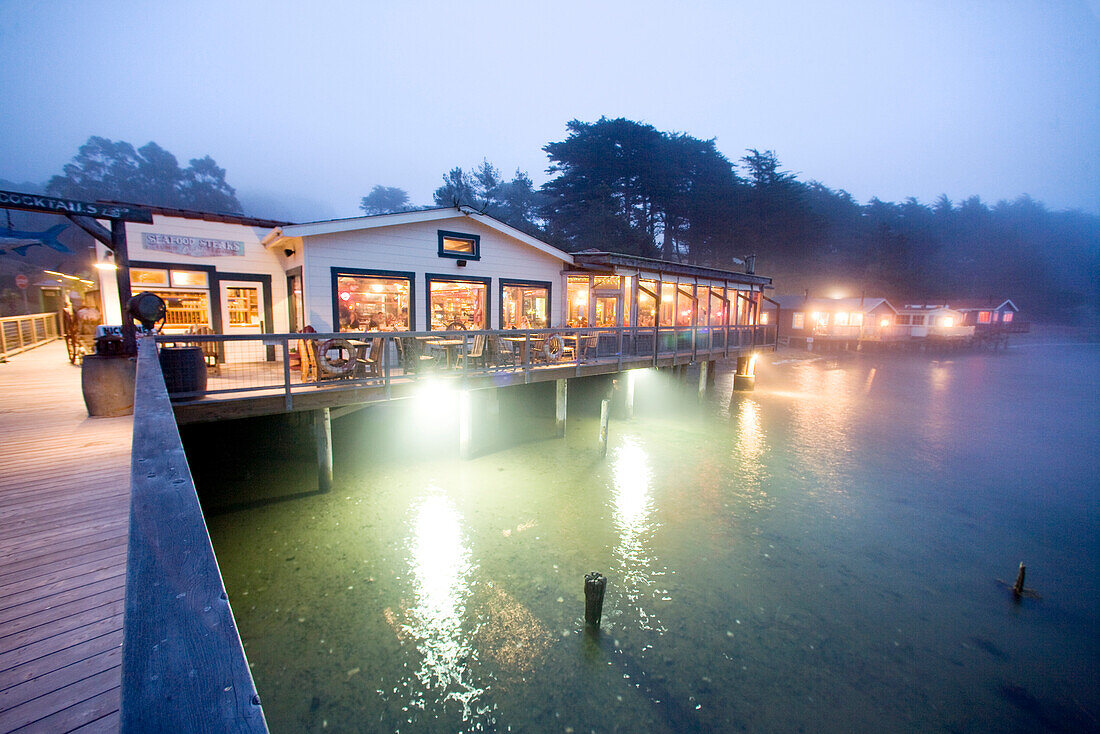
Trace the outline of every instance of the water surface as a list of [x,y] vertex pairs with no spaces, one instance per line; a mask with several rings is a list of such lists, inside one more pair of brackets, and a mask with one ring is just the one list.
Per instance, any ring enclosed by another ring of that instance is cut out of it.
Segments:
[[[1100,645],[1097,641],[1100,477],[1100,346],[1065,345],[940,356],[776,355],[759,369],[756,392],[731,394],[732,379],[721,373],[703,406],[697,403],[695,385],[647,373],[638,378],[635,418],[613,417],[606,459],[597,452],[598,402],[609,386],[603,381],[572,382],[567,439],[530,441],[462,462],[453,457],[452,398],[440,391],[414,405],[365,411],[336,421],[336,489],[318,496],[310,453],[280,450],[272,437],[259,437],[261,462],[215,471],[190,449],[214,544],[272,731],[915,731],[1096,731]],[[504,415],[508,432],[545,431],[553,406],[540,393],[530,422],[515,420],[525,401],[507,397],[479,410],[486,422]],[[597,636],[583,633],[583,575],[595,569],[610,579],[602,628]],[[998,579],[1011,582],[1021,559],[1041,599],[1016,603]]]

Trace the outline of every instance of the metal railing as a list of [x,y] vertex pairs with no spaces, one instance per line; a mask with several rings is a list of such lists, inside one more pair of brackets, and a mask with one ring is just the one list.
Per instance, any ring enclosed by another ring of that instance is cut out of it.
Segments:
[[774,348],[777,342],[775,325],[694,327],[560,328],[525,330],[303,333],[250,335],[158,335],[158,344],[200,346],[208,364],[206,390],[173,393],[173,399],[217,399],[279,394],[285,396],[286,410],[291,410],[295,393],[316,388],[334,389],[381,388],[388,399],[392,386],[428,378],[466,379],[507,374],[526,382],[633,368],[723,359],[757,348]]
[[4,357],[24,351],[59,338],[57,319],[57,313],[39,313],[29,315],[0,318],[0,357]]

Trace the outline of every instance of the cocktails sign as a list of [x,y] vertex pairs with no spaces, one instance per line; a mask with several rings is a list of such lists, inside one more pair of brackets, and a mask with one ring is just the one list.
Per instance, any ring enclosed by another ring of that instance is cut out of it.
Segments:
[[142,246],[148,250],[154,250],[195,257],[244,256],[244,242],[236,241],[156,233],[142,232]]
[[0,191],[0,208],[10,208],[71,216],[84,216],[93,218],[147,223],[151,225],[153,221],[151,211],[122,205],[95,202],[85,202],[41,195],[6,191]]

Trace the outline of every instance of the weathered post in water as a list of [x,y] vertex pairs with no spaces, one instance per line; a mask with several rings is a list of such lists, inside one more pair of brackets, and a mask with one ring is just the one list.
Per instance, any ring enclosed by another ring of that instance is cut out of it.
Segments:
[[1013,593],[1017,598],[1023,596],[1025,589],[1024,585],[1026,568],[1023,562],[1020,562],[1017,577],[1013,587]]
[[634,415],[634,405],[635,385],[637,374],[637,370],[631,370],[626,373],[627,385],[625,396],[625,410],[627,418],[633,419]]
[[601,401],[601,410],[599,440],[599,445],[601,456],[606,456],[608,435],[608,428],[610,409],[610,400],[606,399]]
[[711,362],[707,361],[702,361],[700,364],[698,387],[698,399],[701,403],[705,400],[708,381],[708,368]]
[[585,593],[585,622],[588,627],[599,627],[602,615],[602,610],[606,586],[606,578],[598,572],[592,572],[585,575],[584,589]]
[[555,433],[558,438],[564,438],[566,434],[567,408],[567,393],[568,381],[565,379],[556,380],[555,401]]
[[317,450],[318,472],[318,488],[320,492],[327,492],[331,490],[333,481],[333,460],[331,436],[331,420],[330,409],[326,407],[315,412],[315,419],[314,430]]

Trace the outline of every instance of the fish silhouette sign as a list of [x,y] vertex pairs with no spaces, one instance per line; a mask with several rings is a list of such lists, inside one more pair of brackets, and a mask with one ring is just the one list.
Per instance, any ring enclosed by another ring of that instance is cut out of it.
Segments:
[[[5,247],[21,256],[25,256],[28,249],[35,246],[45,246],[62,253],[69,253],[74,252],[58,240],[58,235],[67,228],[69,224],[59,224],[44,231],[38,232],[14,229],[9,227],[0,227],[0,247]],[[4,250],[0,250],[0,256],[8,253]]]

